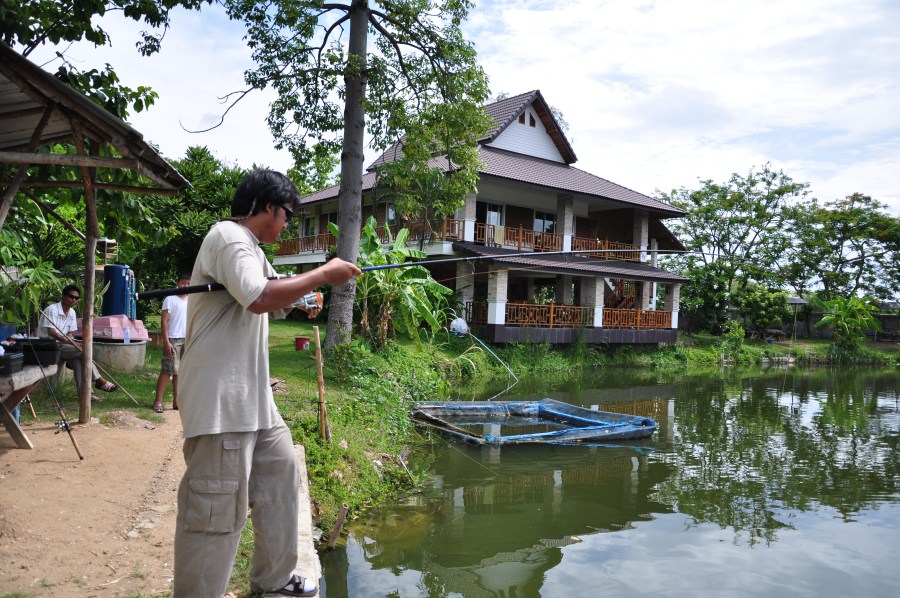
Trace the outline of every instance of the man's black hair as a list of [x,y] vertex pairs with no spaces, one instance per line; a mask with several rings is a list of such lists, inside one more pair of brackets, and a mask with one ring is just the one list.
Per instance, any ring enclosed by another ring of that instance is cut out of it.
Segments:
[[73,291],[77,291],[80,296],[81,292],[78,286],[73,284],[69,284],[71,285],[66,285],[62,290],[62,291],[61,295],[64,296],[69,294]]
[[235,191],[231,207],[231,218],[251,216],[265,210],[266,204],[271,204],[292,209],[299,203],[300,195],[293,182],[283,174],[269,169],[257,169],[248,173],[238,186]]
[[179,275],[178,280],[190,280],[191,278],[191,274],[187,272],[183,272]]

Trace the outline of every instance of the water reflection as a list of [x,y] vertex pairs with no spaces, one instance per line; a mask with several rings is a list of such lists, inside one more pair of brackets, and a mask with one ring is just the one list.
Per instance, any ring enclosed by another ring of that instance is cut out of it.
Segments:
[[[682,576],[669,596],[699,591],[709,574],[702,568],[721,558],[717,576],[740,576],[755,587],[744,595],[761,596],[778,585],[765,570],[746,571],[742,552],[749,549],[790,550],[803,539],[802,551],[791,552],[795,565],[814,576],[803,581],[804,592],[829,596],[835,583],[854,572],[822,558],[852,530],[869,565],[882,560],[888,572],[865,584],[888,591],[900,583],[900,575],[888,560],[900,543],[883,528],[898,528],[898,482],[900,414],[897,373],[771,370],[717,371],[653,379],[624,372],[583,377],[547,388],[526,382],[519,387],[535,390],[508,397],[512,400],[549,397],[576,404],[652,416],[661,426],[652,440],[615,447],[552,446],[480,448],[439,441],[420,457],[433,460],[433,482],[425,492],[352,525],[347,546],[324,554],[326,596],[497,596],[596,595],[596,584],[619,580],[605,595],[627,595],[641,588],[640,580],[621,577],[621,571],[642,569],[642,553],[651,553]],[[856,523],[880,510],[884,523],[879,533]]]

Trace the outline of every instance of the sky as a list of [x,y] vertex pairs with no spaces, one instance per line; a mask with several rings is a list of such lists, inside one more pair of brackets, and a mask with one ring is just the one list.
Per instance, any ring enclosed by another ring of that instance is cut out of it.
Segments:
[[[886,0],[478,0],[463,28],[489,78],[492,93],[517,94],[536,89],[564,116],[579,168],[648,195],[684,188],[697,189],[703,181],[726,182],[734,172],[744,176],[768,163],[797,181],[809,183],[810,194],[825,203],[859,191],[887,204],[892,215],[900,216],[900,21],[900,1]],[[227,114],[223,125],[207,133],[190,133],[217,124],[225,108],[219,97],[244,88],[243,71],[253,66],[238,24],[229,22],[220,9],[208,6],[200,13],[177,11],[158,56],[141,57],[133,47],[140,27],[112,15],[101,23],[112,35],[113,48],[71,47],[68,55],[87,69],[111,63],[127,86],[150,85],[161,96],[149,111],[131,116],[130,122],[168,158],[180,158],[190,145],[205,145],[221,160],[244,167],[263,165],[284,171],[292,164],[288,152],[276,150],[265,121],[273,94],[255,91]],[[39,65],[53,56],[50,48],[43,48],[30,56]],[[367,164],[377,156],[369,150]]]

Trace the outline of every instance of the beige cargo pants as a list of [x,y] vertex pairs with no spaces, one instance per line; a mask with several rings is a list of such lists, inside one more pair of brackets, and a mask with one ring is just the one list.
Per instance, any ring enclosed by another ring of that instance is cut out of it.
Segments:
[[280,589],[288,582],[297,562],[297,509],[300,475],[289,429],[282,423],[274,428],[252,432],[240,432],[192,437],[185,440],[183,452],[187,468],[179,487],[177,499],[178,510],[175,535],[174,598],[222,598],[225,594],[249,507],[254,531],[254,548],[250,576],[251,589],[259,592]]

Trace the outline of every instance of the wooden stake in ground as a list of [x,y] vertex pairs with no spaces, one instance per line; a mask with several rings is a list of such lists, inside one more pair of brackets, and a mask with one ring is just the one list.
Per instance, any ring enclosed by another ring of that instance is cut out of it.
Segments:
[[325,397],[324,372],[324,362],[322,353],[318,326],[313,326],[315,344],[319,403],[319,417],[320,435],[322,439],[329,443],[331,442],[331,438],[330,427],[328,421]]

